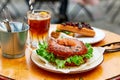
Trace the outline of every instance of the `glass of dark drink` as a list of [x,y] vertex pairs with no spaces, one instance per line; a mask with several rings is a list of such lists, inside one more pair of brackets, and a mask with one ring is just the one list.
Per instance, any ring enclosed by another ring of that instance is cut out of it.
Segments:
[[38,10],[35,10],[37,11],[29,12],[27,13],[28,21],[28,23],[30,27],[29,33],[30,39],[30,43],[31,47],[36,48],[37,47],[39,42],[47,41],[49,31],[50,23],[50,19],[51,17],[50,12],[46,11],[42,10],[44,11],[40,10],[42,11]]

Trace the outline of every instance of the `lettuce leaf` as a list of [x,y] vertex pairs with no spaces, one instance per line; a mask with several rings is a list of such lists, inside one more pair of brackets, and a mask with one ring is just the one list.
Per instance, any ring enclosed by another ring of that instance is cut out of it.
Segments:
[[56,32],[62,32],[68,35],[72,33],[72,32],[64,30],[56,30]]
[[57,68],[64,68],[65,67],[65,63],[68,62],[69,63],[73,63],[77,65],[80,65],[84,63],[84,59],[83,61],[84,58],[89,59],[93,56],[92,52],[93,54],[93,49],[91,45],[87,43],[85,45],[87,48],[88,49],[87,54],[79,56],[75,55],[76,56],[72,56],[66,59],[67,60],[62,60],[55,57],[53,53],[49,53],[47,50],[47,43],[45,42],[41,43],[39,43],[39,47],[36,51],[36,53],[40,56],[44,58],[49,62],[55,63],[57,66]]

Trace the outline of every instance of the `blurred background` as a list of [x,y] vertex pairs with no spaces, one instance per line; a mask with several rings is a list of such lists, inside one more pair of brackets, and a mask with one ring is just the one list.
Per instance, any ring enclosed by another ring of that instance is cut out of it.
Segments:
[[[86,22],[90,24],[91,24],[91,26],[107,30],[111,31],[115,33],[120,34],[120,0],[100,0],[100,2],[98,4],[94,5],[82,5],[84,4],[78,1],[80,0],[31,0],[35,3],[31,4],[34,5],[34,9],[40,9],[49,10],[51,13],[52,14],[51,23],[54,24],[66,22]],[[19,21],[23,21],[26,14],[29,9],[28,2],[30,0],[0,0],[0,20],[2,20],[2,16],[1,13],[3,9],[7,6],[9,10],[11,16],[14,21],[16,20]]]

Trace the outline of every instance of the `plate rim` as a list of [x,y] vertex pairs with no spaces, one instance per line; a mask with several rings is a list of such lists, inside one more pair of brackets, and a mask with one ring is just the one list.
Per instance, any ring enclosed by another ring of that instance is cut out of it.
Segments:
[[[76,73],[83,73],[83,72],[86,72],[89,71],[97,67],[98,66],[104,61],[104,57],[103,57],[103,54],[97,59],[98,60],[91,63],[95,63],[99,61],[99,63],[96,64],[94,67],[91,67],[92,68],[86,69],[86,70],[82,70],[83,71],[79,70],[79,71],[69,71],[69,72],[62,72],[62,71],[60,71],[59,69],[58,70],[57,69],[51,69],[48,67],[46,68],[47,67],[40,64],[35,59],[33,59],[33,56],[36,56],[38,58],[40,57],[36,54],[35,53],[32,53],[30,57],[32,61],[36,65],[40,68],[47,71],[46,71],[53,72],[53,73],[62,73],[62,74],[76,74]],[[100,61],[99,60],[100,60]],[[57,71],[56,71],[57,70]]]
[[[75,38],[75,39],[83,41],[84,43],[90,43],[90,44],[94,44],[99,42],[102,41],[105,37],[106,35],[104,31],[98,28],[100,28],[92,27],[95,30],[95,37],[91,38],[94,39],[97,36],[101,35],[102,32],[102,37],[98,39],[95,41],[84,42],[83,40],[80,39],[85,39],[85,38]],[[54,25],[54,26],[51,25],[52,28],[50,28],[49,37],[51,33],[53,30],[56,30],[56,26],[57,26],[57,24]],[[67,36],[70,38],[74,38],[74,37],[72,37],[65,34],[64,34],[67,37]],[[97,31],[101,32],[101,33],[98,33]],[[88,37],[89,40],[90,38]],[[96,35],[97,32],[97,35]],[[96,31],[96,30],[98,30]]]

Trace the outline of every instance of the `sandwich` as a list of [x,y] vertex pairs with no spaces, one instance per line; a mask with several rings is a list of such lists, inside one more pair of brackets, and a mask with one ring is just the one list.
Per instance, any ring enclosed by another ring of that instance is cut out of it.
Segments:
[[[53,31],[51,34],[52,37],[56,38],[59,36],[58,34],[60,34],[60,32],[65,33],[65,34],[73,37],[75,37],[75,34],[77,34],[82,36],[85,36],[85,37],[94,37],[95,36],[95,32],[94,29],[90,26],[91,25],[84,22],[78,23],[78,22],[66,22],[66,23],[58,24],[57,27],[56,31]],[[57,34],[57,35],[56,35]]]
[[67,67],[80,66],[81,64],[85,64],[91,57],[92,59],[93,53],[93,49],[91,45],[87,43],[85,44],[81,41],[79,41],[75,39],[67,38],[58,39],[52,38],[50,38],[49,37],[48,42],[39,43],[39,47],[36,51],[36,52],[38,55],[39,56],[43,58],[51,64],[56,66],[56,68],[63,68]]

